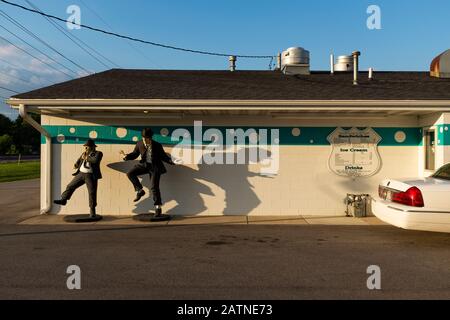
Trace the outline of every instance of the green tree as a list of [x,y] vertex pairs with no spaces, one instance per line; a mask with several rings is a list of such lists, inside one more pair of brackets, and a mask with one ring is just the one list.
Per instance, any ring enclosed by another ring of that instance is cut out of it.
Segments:
[[13,143],[13,140],[11,136],[7,134],[4,134],[0,136],[0,155],[5,155],[10,149]]
[[10,136],[13,124],[13,123],[9,118],[2,114],[0,114],[0,135],[9,134]]
[[[40,136],[39,132],[26,122],[19,116],[14,122],[12,126],[12,133],[13,143],[16,148],[16,153],[26,154],[33,153],[39,153],[40,149]],[[40,115],[31,114],[32,118],[40,124]]]

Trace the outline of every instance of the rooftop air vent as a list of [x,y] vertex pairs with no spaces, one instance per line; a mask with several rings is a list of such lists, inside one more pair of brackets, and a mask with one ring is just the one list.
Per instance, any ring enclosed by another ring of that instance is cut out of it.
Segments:
[[349,72],[353,71],[354,64],[352,55],[341,55],[343,56],[338,56],[337,61],[334,65],[334,72]]
[[430,67],[430,74],[432,77],[445,78],[450,78],[450,49],[449,49],[438,56],[434,59],[433,60]]
[[300,47],[292,47],[282,52],[281,57],[281,69],[284,74],[291,75],[310,75],[310,52]]

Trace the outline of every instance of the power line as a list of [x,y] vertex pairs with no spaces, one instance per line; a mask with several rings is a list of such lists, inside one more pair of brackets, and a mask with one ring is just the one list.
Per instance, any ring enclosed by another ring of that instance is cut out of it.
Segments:
[[18,77],[7,73],[0,73],[0,75],[1,75],[14,79],[22,81],[22,82],[31,84],[31,82],[29,80]]
[[2,2],[7,4],[24,10],[42,15],[52,19],[60,21],[66,23],[68,22],[75,25],[94,31],[106,34],[112,36],[146,44],[164,48],[169,49],[193,53],[206,55],[227,57],[230,56],[235,56],[240,58],[263,59],[269,59],[273,57],[273,55],[244,55],[224,53],[211,52],[199,50],[190,49],[163,44],[132,37],[104,30],[86,25],[82,24],[78,24],[74,22],[63,19],[56,16],[52,15],[36,10],[14,3],[4,0],[0,0]]
[[[110,70],[110,66],[109,66],[105,63],[99,59],[90,52],[76,41],[77,40],[92,51],[93,51],[103,58],[108,61],[114,66],[120,67],[116,64],[94,49],[73,34],[69,33],[63,28],[47,17],[43,17],[49,22],[59,31],[71,41],[86,53],[106,68]],[[30,1],[26,0],[27,3],[37,11],[42,13],[42,11],[36,6],[32,3]]]
[[1,89],[12,92],[18,94],[20,93],[16,91],[2,86],[0,86],[0,90]]
[[[5,73],[1,73],[1,75],[14,79],[21,81],[28,84],[32,84],[30,80],[26,79],[13,75],[9,74],[4,72]],[[0,15],[1,15],[9,20],[10,17],[5,13],[1,10],[0,11]],[[5,60],[0,58],[0,60],[11,66],[15,66],[13,64]],[[9,21],[13,23],[11,20]],[[6,15],[7,17],[4,16]]]
[[103,22],[103,24],[112,29],[112,28],[105,19],[100,16],[99,14],[86,4],[83,0],[79,0],[79,2],[95,15],[97,18]]
[[[36,76],[40,78],[42,78],[41,75],[37,74],[25,69],[21,66],[19,66],[8,61],[0,57],[0,61],[8,65],[14,69],[27,72],[31,74],[32,75]],[[53,83],[47,79],[43,78],[49,83]]]
[[0,39],[1,39],[6,42],[7,42],[19,50],[30,56],[51,68],[58,72],[62,73],[69,77],[69,78],[73,79],[73,77],[63,71],[56,68],[55,67],[39,58],[16,45],[7,39],[1,36],[0,35]]
[[[22,38],[5,27],[0,25],[0,28],[4,29],[7,32],[27,45],[46,57],[57,64],[61,66],[69,71],[74,73],[75,74],[77,73],[75,72],[69,68],[68,68],[41,50],[37,48],[31,44],[27,41]],[[71,77],[70,75],[67,76]]]
[[[74,34],[67,33],[67,31],[62,28],[62,30],[68,34],[70,36],[74,38],[80,42],[82,44],[92,51],[105,60],[113,66],[119,68],[121,68],[118,64],[113,61],[98,51],[94,48],[89,45],[84,41],[78,37]],[[54,25],[58,26],[60,29],[61,27],[56,24]],[[52,22],[54,23],[53,20]],[[99,61],[98,59],[97,61]]]
[[[17,35],[13,32],[9,30],[4,26],[0,25],[0,29],[1,28],[10,34],[24,43],[38,52],[47,58],[59,65],[63,67],[72,72],[74,72],[74,71],[69,69],[62,64],[57,61],[41,50],[37,48],[28,42]],[[65,72],[57,69],[52,66],[52,69],[53,68],[59,72],[61,72],[68,76],[68,77],[73,78],[72,76]],[[4,40],[12,44],[10,41],[5,38],[1,37]],[[48,66],[51,66],[51,65],[45,62]],[[43,62],[45,61],[40,60]]]
[[[18,27],[38,41],[43,44],[54,52],[74,65],[79,68],[89,73],[89,71],[63,54],[59,51],[43,40],[23,25],[19,22],[10,16],[2,10],[0,10],[0,15],[7,19],[13,24]],[[65,66],[64,67],[75,74],[77,74],[76,72]]]
[[[113,27],[99,14],[82,0],[79,0],[79,2],[95,15],[99,20],[103,22],[104,25],[109,28],[114,32],[115,31]],[[131,42],[128,40],[122,39],[126,44],[136,52],[146,59],[152,64],[157,65],[157,64],[144,53]]]
[[64,29],[61,30],[60,26],[56,24],[51,20],[50,19],[45,17],[52,25],[66,37],[77,46],[82,50],[107,69],[111,68],[106,64],[96,57],[85,48],[73,39],[71,34],[67,33]]

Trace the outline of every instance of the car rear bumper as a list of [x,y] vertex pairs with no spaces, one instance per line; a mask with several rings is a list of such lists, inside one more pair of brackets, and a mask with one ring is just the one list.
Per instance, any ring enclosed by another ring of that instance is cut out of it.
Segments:
[[378,198],[372,200],[372,211],[376,217],[385,222],[404,229],[441,232],[445,232],[450,233],[450,212],[441,212],[421,211],[420,208],[412,208],[394,204]]

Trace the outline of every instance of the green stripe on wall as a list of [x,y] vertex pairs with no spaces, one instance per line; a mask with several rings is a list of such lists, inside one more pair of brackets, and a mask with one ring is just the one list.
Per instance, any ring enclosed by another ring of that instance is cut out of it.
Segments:
[[438,142],[437,140],[437,145],[445,146],[449,146],[450,144],[450,125],[448,124],[443,124],[441,125],[437,125],[437,136]]
[[[90,137],[96,136],[95,140],[97,144],[134,144],[136,139],[140,139],[142,130],[145,126],[128,126],[124,127],[116,126],[43,126],[52,135],[52,143],[57,144],[82,144]],[[203,126],[203,133],[207,130],[213,128],[220,130],[225,140],[227,129],[242,129],[246,131],[249,129],[254,129],[258,132],[259,130],[266,129],[268,133],[268,140],[269,144],[271,140],[270,133],[270,129],[279,129],[280,145],[330,145],[326,137],[337,128],[335,127],[230,127],[213,127]],[[422,129],[415,127],[375,127],[374,129],[382,138],[379,146],[418,146],[422,144]],[[180,142],[171,140],[171,135],[174,130],[182,128],[188,130],[194,139],[194,126],[151,126],[155,134],[155,140],[164,144],[174,145]],[[403,131],[407,138],[402,142],[397,142],[395,138],[397,132]],[[294,136],[291,130],[295,128],[300,128],[300,136]],[[160,133],[163,128],[168,130],[168,136],[164,137]],[[126,128],[126,135],[122,137],[117,136],[118,130],[124,132]],[[40,142],[45,143],[44,136]],[[209,144],[209,141],[205,141],[204,144]],[[246,144],[251,144],[247,139]],[[443,131],[444,135],[449,131]],[[448,137],[441,141],[447,141]],[[195,142],[197,145],[200,141]]]

